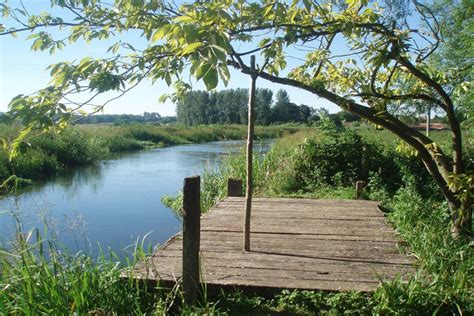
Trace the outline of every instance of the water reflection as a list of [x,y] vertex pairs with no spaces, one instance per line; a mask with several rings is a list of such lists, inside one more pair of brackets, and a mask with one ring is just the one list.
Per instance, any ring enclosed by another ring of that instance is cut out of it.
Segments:
[[[187,145],[153,149],[130,154],[118,159],[110,160],[74,170],[40,185],[35,186],[18,197],[7,197],[0,201],[0,210],[15,211],[22,219],[27,230],[33,227],[43,227],[43,222],[48,222],[50,229],[55,231],[63,244],[74,251],[78,250],[91,251],[95,255],[98,251],[98,244],[118,252],[149,233],[148,240],[152,245],[163,242],[180,229],[181,224],[171,211],[162,205],[161,196],[175,193],[182,188],[183,178],[200,173],[205,169],[215,169],[225,156],[239,152],[245,144],[243,141],[225,141],[202,144]],[[12,220],[8,214],[3,213],[0,217],[0,237],[7,241],[15,230]],[[273,141],[266,141],[262,143],[257,142],[255,148],[256,152],[265,152]]]

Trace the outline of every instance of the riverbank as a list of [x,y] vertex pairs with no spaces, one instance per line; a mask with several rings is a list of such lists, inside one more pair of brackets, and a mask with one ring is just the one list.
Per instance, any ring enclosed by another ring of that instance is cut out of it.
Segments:
[[[449,232],[449,220],[443,200],[432,194],[431,180],[425,176],[423,167],[418,165],[417,158],[396,151],[394,147],[386,146],[388,139],[370,142],[352,131],[319,130],[301,131],[277,141],[275,146],[263,157],[256,157],[254,168],[256,195],[322,198],[352,198],[354,193],[352,180],[360,177],[360,151],[365,144],[370,150],[369,186],[364,198],[381,201],[388,218],[417,260],[417,274],[405,284],[398,280],[383,284],[373,293],[350,292],[332,293],[309,291],[284,291],[272,297],[251,296],[240,293],[222,293],[215,297],[202,296],[198,304],[190,307],[184,304],[179,288],[152,291],[133,279],[122,280],[119,275],[149,254],[140,241],[136,243],[134,259],[124,265],[103,257],[95,260],[83,254],[67,254],[58,244],[37,232],[20,232],[12,250],[0,252],[0,263],[4,272],[0,276],[0,313],[99,314],[244,314],[281,314],[312,315],[316,314],[345,315],[395,315],[470,314],[474,313],[473,294],[474,281],[472,270],[474,263],[473,249],[451,238]],[[209,208],[225,191],[225,182],[229,176],[243,178],[245,174],[245,155],[232,157],[217,171],[202,175],[202,202]],[[169,199],[179,208],[179,199]]]
[[[53,131],[33,137],[28,143],[22,144],[19,155],[10,162],[7,153],[4,148],[0,149],[0,185],[15,174],[16,184],[28,184],[32,181],[43,180],[51,176],[65,171],[73,167],[88,165],[98,161],[111,158],[119,154],[154,147],[164,147],[174,145],[206,142],[224,140],[236,140],[245,139],[247,132],[247,127],[242,125],[216,125],[189,127],[171,125],[165,126],[139,124],[117,126],[102,125],[72,126],[58,133]],[[299,125],[281,125],[277,126],[256,126],[255,133],[257,139],[278,138],[305,128]],[[20,127],[2,124],[0,128],[0,138],[12,142]]]

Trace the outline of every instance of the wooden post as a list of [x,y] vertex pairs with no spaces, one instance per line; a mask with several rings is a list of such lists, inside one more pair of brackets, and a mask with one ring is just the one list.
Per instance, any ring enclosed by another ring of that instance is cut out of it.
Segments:
[[241,179],[237,179],[229,178],[228,181],[228,187],[227,185],[228,191],[228,196],[231,197],[241,197],[243,196],[242,191],[242,181]]
[[355,198],[357,199],[361,199],[363,194],[363,190],[365,186],[365,182],[363,181],[356,181],[355,188]]
[[249,93],[248,110],[248,126],[247,149],[247,166],[246,189],[246,203],[244,225],[244,240],[243,245],[244,251],[250,251],[250,230],[251,208],[252,199],[253,179],[253,174],[252,176],[253,168],[253,149],[254,127],[254,113],[255,97],[256,83],[257,75],[255,65],[255,57],[253,54],[251,57],[251,81]]
[[185,302],[188,304],[192,304],[197,300],[200,281],[199,278],[200,273],[199,268],[200,233],[200,216],[201,212],[200,205],[200,176],[196,176],[192,177],[184,178],[183,195],[183,244],[182,279]]

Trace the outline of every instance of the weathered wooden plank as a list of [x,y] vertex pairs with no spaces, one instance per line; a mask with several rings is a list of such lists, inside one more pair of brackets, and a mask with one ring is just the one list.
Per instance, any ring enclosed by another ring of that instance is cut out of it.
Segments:
[[[264,238],[266,237],[252,235],[253,243],[260,248],[270,251],[273,249],[292,249],[305,248],[312,251],[327,250],[327,249],[335,251],[357,250],[374,251],[383,251],[387,253],[399,253],[398,249],[394,247],[394,243],[367,242],[363,241],[333,240],[303,240],[295,238]],[[224,245],[238,249],[241,242],[241,236],[222,234],[219,239],[207,237],[204,233],[201,242],[202,249],[207,249],[215,246]]]
[[[326,212],[331,213],[337,211],[349,213],[355,213],[359,212],[366,213],[382,213],[378,210],[376,205],[357,205],[352,207],[349,205],[343,206],[345,205],[331,204],[326,205],[320,204],[309,204],[311,203],[298,204],[298,209],[296,210],[293,208],[294,204],[290,203],[278,203],[274,204],[254,203],[256,208],[263,212],[271,212],[277,210],[277,211],[292,212],[306,211],[321,212]],[[220,202],[216,207],[216,209],[224,208],[227,209],[241,209],[245,206],[241,203],[229,202]]]
[[[298,218],[302,219],[306,218],[313,219],[340,220],[365,221],[381,221],[386,222],[384,215],[379,213],[366,215],[367,214],[349,214],[346,212],[336,212],[332,213],[326,212],[302,211],[297,213],[293,212],[278,212],[277,210],[274,212],[261,212],[257,209],[258,213],[254,214],[254,218],[279,218],[283,219],[288,218]],[[221,209],[216,209],[209,213],[204,215],[206,218],[219,217],[221,216],[232,217],[242,216],[243,213],[241,209],[229,209],[219,208]]]
[[[288,240],[300,240],[304,242],[309,241],[339,241],[343,243],[345,241],[356,241],[360,244],[365,244],[369,247],[373,245],[382,244],[388,244],[396,247],[399,242],[398,239],[393,236],[388,237],[376,236],[367,237],[355,236],[313,234],[294,234],[272,233],[260,233],[252,232],[252,238],[263,238],[267,240],[274,240],[272,239],[281,240],[281,239]],[[204,238],[214,238],[223,240],[226,238],[241,238],[243,233],[228,231],[224,232],[206,231],[203,234]]]
[[[252,226],[252,232],[259,233],[270,233],[274,232],[279,228],[283,234],[322,234],[327,235],[350,236],[380,236],[391,237],[395,235],[388,229],[353,228],[337,227],[327,227],[323,226],[311,227],[298,227],[296,226],[292,227],[276,225],[269,225],[264,227],[260,226]],[[211,225],[206,222],[202,222],[202,231],[228,231],[241,232],[242,228],[235,224],[227,225],[218,223]]]
[[[393,261],[381,260],[372,260],[372,261],[353,258],[341,259],[343,258],[332,258],[313,256],[296,256],[288,254],[284,254],[255,252],[250,252],[246,253],[235,251],[220,252],[218,251],[206,251],[201,253],[204,258],[210,258],[236,260],[242,259],[251,262],[262,260],[263,261],[268,260],[282,263],[289,262],[320,265],[318,264],[328,264],[341,265],[346,266],[349,270],[351,267],[361,265],[370,268],[378,269],[382,267],[393,269],[400,267],[412,268],[413,259],[409,257],[406,263],[398,263]],[[159,251],[153,258],[159,258],[159,259],[175,257],[179,256],[179,250],[172,250],[170,249],[163,252]]]
[[[257,204],[260,203],[270,204],[287,203],[297,204],[299,205],[303,204],[324,205],[354,206],[361,205],[365,205],[376,206],[380,203],[374,201],[364,200],[340,199],[318,199],[296,198],[271,198],[257,197],[253,199],[253,203]],[[244,199],[240,197],[229,197],[219,203],[243,203]]]
[[[376,220],[359,221],[349,220],[314,219],[312,218],[283,218],[285,219],[268,217],[269,218],[262,218],[258,216],[252,216],[252,225],[257,226],[261,225],[286,226],[297,226],[301,227],[306,226],[315,226],[338,227],[354,227],[377,228],[386,229],[392,231],[390,228],[388,228],[384,221]],[[206,224],[211,225],[218,223],[222,223],[222,219],[218,216],[213,215],[205,217]],[[226,216],[226,222],[237,223],[244,217],[241,216]]]
[[[298,271],[313,272],[323,274],[336,274],[344,275],[348,274],[375,277],[381,276],[386,277],[394,277],[400,275],[407,275],[413,273],[413,268],[406,265],[402,265],[390,266],[378,264],[342,264],[329,260],[324,260],[300,261],[296,260],[292,261],[283,261],[282,259],[274,261],[262,259],[245,260],[236,256],[232,258],[228,256],[224,257],[220,257],[215,254],[212,258],[212,253],[206,253],[202,258],[203,270],[211,271],[228,268],[240,268],[244,269],[249,268],[287,271]],[[152,257],[150,264],[157,266],[164,264],[168,267],[174,267],[179,274],[181,256],[175,256],[171,257],[159,256],[157,257]],[[164,255],[169,255],[172,253],[168,253]]]
[[[367,237],[363,236],[331,235],[317,234],[294,234],[272,233],[262,233],[252,232],[252,238],[256,238],[275,239],[279,240],[282,239],[290,240],[292,239],[309,241],[318,240],[323,241],[327,240],[350,241],[357,241],[363,243],[365,242],[370,243],[389,243],[396,246],[399,241],[395,236],[384,237],[382,236],[371,236]],[[223,232],[219,231],[204,231],[203,234],[204,238],[225,238],[225,236],[233,236],[233,238],[241,238],[241,233],[239,232],[227,231]]]
[[[296,256],[304,256],[316,258],[322,258],[343,259],[351,261],[382,262],[405,263],[411,263],[412,260],[397,253],[389,253],[385,251],[380,251],[373,249],[371,251],[354,249],[355,250],[343,250],[335,251],[329,248],[315,249],[307,249],[284,247],[277,249],[269,249],[265,247],[261,247],[259,244],[252,247],[252,251],[264,254],[276,254]],[[238,252],[238,249],[234,245],[216,244],[208,244],[209,249],[205,251],[214,252]],[[167,248],[167,250],[181,250],[182,248],[178,243],[174,243]]]

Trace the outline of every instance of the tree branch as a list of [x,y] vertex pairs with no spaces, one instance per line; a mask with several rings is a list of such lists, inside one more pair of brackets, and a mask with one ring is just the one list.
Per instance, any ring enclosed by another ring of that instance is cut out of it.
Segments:
[[[451,201],[455,200],[453,194],[449,189],[447,185],[449,178],[449,167],[446,162],[444,154],[440,151],[435,152],[428,149],[428,145],[432,144],[433,141],[421,133],[412,129],[399,120],[388,113],[381,115],[377,113],[371,108],[359,104],[352,100],[340,96],[323,88],[310,86],[298,81],[292,79],[275,76],[265,72],[261,72],[258,77],[272,82],[303,89],[327,100],[337,105],[346,111],[350,112],[378,125],[382,126],[391,131],[411,146],[418,152],[426,167],[441,189],[446,197],[451,198]],[[228,61],[228,64],[238,69],[245,74],[251,75],[251,69],[244,64],[240,64],[233,61]]]

